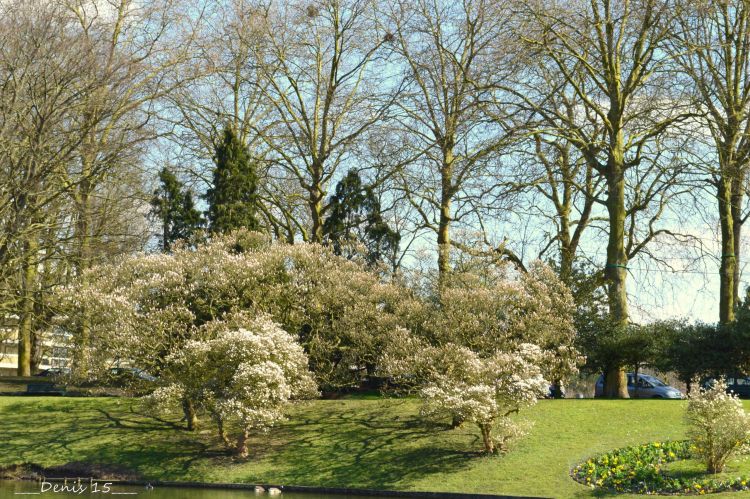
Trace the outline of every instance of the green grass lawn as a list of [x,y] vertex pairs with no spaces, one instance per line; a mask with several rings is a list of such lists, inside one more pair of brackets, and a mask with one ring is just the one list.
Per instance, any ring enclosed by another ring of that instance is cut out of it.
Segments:
[[[290,420],[267,435],[253,440],[250,460],[238,463],[225,453],[209,431],[197,436],[182,430],[177,417],[159,419],[142,412],[136,400],[105,398],[52,398],[0,397],[0,465],[29,462],[48,467],[72,462],[115,463],[151,479],[261,483],[435,491],[520,494],[554,497],[593,497],[592,491],[572,481],[567,474],[571,466],[593,454],[632,444],[684,437],[684,402],[653,400],[606,401],[602,400],[574,400],[542,401],[525,415],[535,423],[530,435],[516,444],[511,454],[489,458],[478,454],[481,444],[478,434],[472,426],[457,430],[427,425],[418,418],[418,401],[410,399],[352,399],[310,402],[294,409]],[[750,497],[744,492],[711,497]]]

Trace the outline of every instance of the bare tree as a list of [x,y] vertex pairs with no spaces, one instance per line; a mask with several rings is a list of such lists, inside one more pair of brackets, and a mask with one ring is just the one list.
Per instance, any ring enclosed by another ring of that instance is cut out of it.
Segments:
[[670,54],[679,64],[682,72],[687,78],[696,95],[696,106],[702,118],[696,125],[694,132],[700,140],[706,135],[714,150],[700,170],[709,176],[707,181],[714,189],[721,232],[721,248],[719,318],[721,324],[733,322],[739,301],[739,280],[741,249],[740,238],[742,226],[747,217],[742,214],[750,156],[750,4],[741,0],[691,0],[683,3],[673,31]]
[[500,90],[508,75],[516,71],[517,65],[510,62],[512,51],[519,46],[509,43],[506,16],[502,15],[500,3],[481,0],[467,0],[459,3],[427,0],[413,2],[399,1],[391,5],[388,18],[393,30],[394,44],[404,71],[405,90],[397,102],[399,123],[408,136],[414,159],[400,171],[401,189],[419,216],[419,226],[436,234],[438,249],[438,271],[441,279],[450,272],[451,245],[471,250],[451,237],[451,229],[454,224],[481,225],[483,216],[498,207],[502,192],[502,153],[519,129],[520,115],[513,115],[510,105],[501,101],[504,92]]
[[[537,104],[533,105],[556,131],[578,149],[598,177],[605,181],[608,238],[605,277],[607,282],[610,317],[615,324],[626,325],[629,317],[626,286],[628,261],[667,229],[659,229],[654,225],[672,197],[679,175],[674,156],[666,145],[665,132],[686,117],[680,110],[681,99],[667,83],[664,71],[669,59],[662,56],[671,26],[673,3],[667,0],[627,0],[620,2],[592,0],[586,2],[569,1],[551,5],[541,2],[526,2],[521,37],[537,50],[544,62],[559,72],[562,83],[551,90],[558,92],[572,91],[581,104],[572,118]],[[607,374],[606,395],[626,398],[628,394],[622,366],[614,365]],[[638,223],[638,216],[648,212],[649,224]]]
[[88,131],[87,124],[79,122],[88,93],[96,91],[99,85],[90,72],[95,61],[90,57],[83,40],[75,30],[71,30],[71,20],[57,4],[43,1],[29,2],[6,2],[1,5],[0,85],[0,189],[3,193],[0,203],[0,218],[4,229],[0,238],[0,265],[4,278],[12,277],[18,268],[20,293],[11,305],[19,314],[19,375],[30,375],[32,326],[39,259],[39,235],[42,229],[56,222],[52,208],[73,188],[66,180],[66,167],[74,159]]
[[[329,185],[344,164],[353,162],[360,142],[373,125],[381,120],[389,108],[393,94],[387,75],[388,36],[378,29],[373,0],[319,0],[312,2],[294,2],[274,3],[257,9],[258,42],[255,48],[255,61],[258,66],[259,78],[258,85],[272,110],[268,119],[254,129],[269,150],[266,160],[270,163],[268,177],[284,184],[293,181],[304,194],[309,226],[293,222],[288,210],[281,222],[295,225],[304,241],[322,242],[322,227],[327,207],[326,196]],[[285,198],[283,191],[269,191],[279,198]]]
[[[93,76],[98,85],[95,91],[84,94],[84,105],[76,120],[86,129],[75,159],[67,169],[71,197],[75,211],[74,235],[76,242],[74,265],[76,275],[82,276],[95,260],[100,240],[105,235],[94,225],[95,211],[104,207],[101,199],[111,181],[133,170],[128,166],[140,162],[145,152],[144,147],[159,135],[155,125],[155,101],[176,87],[176,79],[170,75],[179,64],[189,58],[192,36],[190,29],[176,29],[180,16],[179,4],[172,0],[163,0],[141,4],[132,0],[115,0],[103,4],[95,0],[60,0],[66,9],[65,14],[75,21],[73,28],[82,40],[89,59],[93,61]],[[84,320],[78,335],[79,351],[88,343],[88,322]],[[86,370],[82,357],[77,360],[80,369]]]

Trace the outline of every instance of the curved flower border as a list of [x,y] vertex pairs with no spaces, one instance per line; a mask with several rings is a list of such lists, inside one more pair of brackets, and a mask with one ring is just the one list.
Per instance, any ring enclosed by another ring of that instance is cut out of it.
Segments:
[[655,442],[622,448],[591,458],[573,468],[570,473],[571,477],[578,482],[592,488],[600,488],[615,492],[645,494],[687,494],[698,495],[719,492],[750,490],[750,477],[745,476],[723,479],[706,478],[694,479],[684,479],[671,477],[664,473],[663,466],[668,463],[692,457],[692,444],[690,440]]

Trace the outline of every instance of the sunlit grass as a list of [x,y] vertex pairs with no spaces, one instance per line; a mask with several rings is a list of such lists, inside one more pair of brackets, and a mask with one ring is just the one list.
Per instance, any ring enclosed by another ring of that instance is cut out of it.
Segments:
[[[208,424],[198,436],[182,430],[179,415],[159,419],[143,412],[135,400],[107,398],[0,397],[0,465],[28,462],[51,466],[75,461],[116,464],[150,479],[236,482],[256,482],[322,486],[531,495],[551,497],[593,497],[593,492],[568,477],[569,468],[590,456],[619,447],[657,440],[684,438],[683,401],[634,400],[626,401],[585,400],[542,401],[524,416],[536,423],[529,436],[517,443],[509,455],[494,457],[481,456],[478,432],[471,426],[451,431],[444,425],[428,425],[418,417],[419,401],[412,399],[346,399],[309,402],[294,409],[289,420],[267,435],[254,438],[249,461],[237,462],[220,447]],[[738,465],[750,472],[747,460],[729,464],[733,473]],[[736,493],[732,497],[750,496]]]

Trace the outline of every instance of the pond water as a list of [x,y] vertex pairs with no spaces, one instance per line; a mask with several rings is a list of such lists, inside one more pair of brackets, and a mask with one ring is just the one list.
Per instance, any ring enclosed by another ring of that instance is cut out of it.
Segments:
[[[149,491],[143,486],[128,486],[109,484],[103,480],[96,482],[93,487],[87,482],[82,482],[80,487],[69,481],[67,492],[60,489],[64,484],[57,482],[50,482],[46,484],[29,481],[12,481],[0,480],[0,499],[41,497],[54,498],[87,498],[96,497],[102,499],[109,497],[116,498],[171,499],[238,499],[280,497],[284,499],[316,499],[354,497],[341,495],[302,493],[285,492],[279,496],[271,496],[266,493],[256,494],[254,490],[234,490],[206,489],[171,487],[156,487]],[[376,499],[368,496],[355,496],[361,499]],[[56,492],[52,489],[56,484],[58,488]],[[86,487],[84,491],[80,492],[82,487]]]

